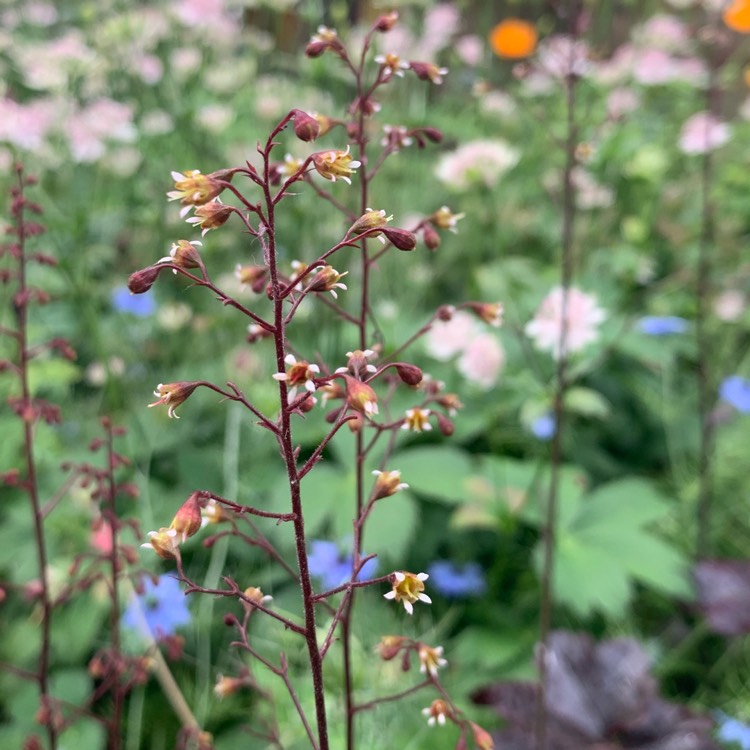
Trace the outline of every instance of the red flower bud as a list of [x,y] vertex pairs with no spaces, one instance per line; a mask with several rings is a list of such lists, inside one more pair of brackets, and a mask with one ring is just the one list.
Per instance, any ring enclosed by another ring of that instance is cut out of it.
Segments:
[[135,272],[129,277],[127,285],[132,294],[141,294],[150,290],[162,269],[157,265],[153,265]]
[[389,31],[394,28],[398,20],[398,12],[392,11],[379,17],[374,25],[374,29],[379,32],[384,33]]
[[406,363],[399,362],[394,364],[398,374],[402,381],[408,385],[415,386],[421,382],[423,378],[423,374],[421,369],[415,365]]
[[307,142],[313,141],[320,135],[320,125],[317,119],[313,116],[301,110],[295,109],[293,113],[294,128],[296,136],[301,140]]
[[381,231],[393,245],[398,249],[404,251],[412,251],[416,246],[416,237],[413,233],[403,229],[384,227]]
[[423,228],[422,232],[423,236],[423,241],[428,249],[434,251],[441,245],[441,239],[439,234],[431,224],[426,224]]
[[435,412],[437,418],[438,426],[442,434],[447,437],[451,436],[455,430],[455,426],[453,422],[447,417],[441,413]]

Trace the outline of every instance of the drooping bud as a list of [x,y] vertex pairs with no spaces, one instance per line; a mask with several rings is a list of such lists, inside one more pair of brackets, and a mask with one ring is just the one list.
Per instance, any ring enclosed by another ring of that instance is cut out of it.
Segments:
[[474,742],[479,750],[494,750],[495,745],[493,739],[489,733],[476,723],[470,721],[469,723],[472,729]]
[[336,31],[322,25],[317,28],[317,33],[312,37],[305,50],[306,56],[312,58],[318,57],[326,51],[331,50],[341,55],[344,50]]
[[379,32],[385,33],[393,29],[397,22],[399,17],[397,11],[392,11],[379,17],[374,25],[374,29]]
[[393,363],[401,380],[408,385],[413,386],[419,385],[423,378],[423,373],[421,369],[415,365],[407,363],[400,362],[396,363]]
[[465,217],[465,213],[455,214],[446,206],[442,206],[429,217],[429,221],[433,223],[437,227],[441,229],[446,229],[455,233],[456,233],[456,225],[458,221]]
[[361,431],[364,426],[364,418],[361,414],[357,413],[350,416],[347,421],[347,425],[349,429],[353,434],[357,434]]
[[157,265],[153,265],[137,271],[130,275],[127,284],[128,288],[132,294],[141,294],[149,291],[155,282],[159,274],[162,269]]
[[301,140],[305,142],[311,142],[317,139],[320,134],[320,125],[316,117],[296,108],[293,112],[293,118],[295,135]]
[[199,241],[178,240],[177,242],[172,244],[169,256],[162,257],[159,261],[161,263],[165,262],[170,263],[184,269],[202,268],[202,262],[197,246],[203,244]]
[[243,687],[244,682],[241,678],[231,677],[226,677],[220,674],[219,674],[213,690],[214,694],[220,699],[224,698],[235,693]]
[[435,412],[439,428],[442,434],[447,437],[451,436],[455,430],[455,426],[453,422],[447,417],[443,414],[439,412]]
[[168,405],[168,416],[171,418],[180,418],[175,412],[175,409],[189,397],[198,385],[198,383],[189,381],[181,381],[176,383],[164,384],[159,384],[153,394],[160,397],[157,401],[147,405],[150,407],[161,405]]
[[268,267],[259,265],[243,265],[237,264],[235,268],[235,276],[242,285],[249,285],[253,292],[258,294],[263,291],[268,275]]
[[377,397],[373,389],[367,384],[355,378],[348,375],[342,375],[346,384],[348,406],[368,417],[378,413],[378,408]]
[[448,68],[441,68],[431,63],[412,61],[409,64],[410,69],[412,69],[419,79],[429,81],[437,85],[443,83],[443,78],[448,72]]
[[151,547],[161,559],[175,559],[179,549],[180,540],[178,532],[174,529],[161,527],[157,532],[152,531],[148,533],[149,542],[140,545],[143,547]]
[[180,508],[174,517],[169,528],[174,530],[178,533],[181,542],[194,535],[202,527],[202,518],[199,492],[193,492]]
[[388,636],[382,636],[380,641],[376,647],[376,651],[382,660],[389,661],[396,657],[407,640],[408,639],[402,636],[386,635]]
[[347,352],[348,361],[345,371],[360,379],[375,372],[377,368],[373,365],[368,363],[368,359],[376,356],[376,351],[369,349],[363,350],[355,350],[351,352]]
[[504,309],[502,303],[491,303],[469,302],[463,305],[483,321],[494,327],[501,327]]
[[[249,587],[244,590],[243,594],[252,604],[259,605],[264,605],[272,601],[273,597],[270,595],[264,595],[260,587]],[[248,602],[244,603],[248,605]]]
[[438,249],[441,243],[441,239],[439,234],[435,229],[432,224],[427,224],[423,227],[422,232],[423,240],[425,245],[429,250],[434,251]]
[[372,500],[376,501],[383,498],[391,496],[404,489],[408,489],[409,485],[400,481],[401,475],[400,471],[396,470],[392,471],[383,471],[375,470],[371,473],[377,477],[372,494]]
[[441,305],[436,312],[436,316],[438,320],[445,322],[452,320],[454,313],[455,315],[456,310],[455,306],[451,305]]
[[202,205],[218,197],[225,188],[225,183],[230,182],[237,170],[233,169],[222,169],[205,176],[198,170],[190,170],[181,173],[174,171],[170,174],[175,182],[175,189],[166,193],[170,201],[179,200],[183,207],[181,213],[182,217],[189,211],[189,207]]
[[218,198],[196,208],[193,216],[187,219],[186,222],[201,227],[203,237],[210,229],[215,229],[223,225],[229,218],[234,210],[231,206],[226,205]]
[[373,210],[368,208],[364,214],[363,214],[352,224],[347,233],[349,235],[357,235],[378,228],[384,227],[393,219],[393,215],[386,216],[386,210]]
[[326,265],[321,268],[317,269],[315,274],[314,274],[305,288],[305,292],[330,292],[333,297],[337,298],[336,288],[346,290],[347,286],[339,281],[341,278],[349,273],[348,272],[340,273],[330,265]]
[[450,393],[441,395],[437,400],[437,403],[448,411],[451,416],[455,415],[459,409],[463,408],[463,405],[456,394]]
[[396,228],[391,228],[385,227],[382,231],[389,241],[398,249],[404,251],[412,251],[416,246],[416,236],[411,232],[407,230]]

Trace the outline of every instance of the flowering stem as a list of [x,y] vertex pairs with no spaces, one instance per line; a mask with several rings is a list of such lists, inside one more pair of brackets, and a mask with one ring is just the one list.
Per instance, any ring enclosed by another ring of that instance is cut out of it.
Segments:
[[[53,716],[49,713],[51,698],[49,687],[52,605],[49,586],[47,549],[44,528],[44,515],[39,495],[34,448],[33,418],[24,416],[23,421],[26,480],[24,484],[31,504],[40,586],[39,598],[42,610],[40,648],[35,679],[39,687],[41,707],[48,709],[45,724],[50,750],[57,748],[58,733]],[[26,289],[26,244],[27,228],[25,220],[26,200],[24,196],[25,181],[22,168],[19,164],[16,171],[18,185],[13,200],[12,213],[14,217],[18,244],[18,286],[21,297]],[[15,307],[18,327],[16,337],[18,345],[19,365],[18,372],[21,389],[22,402],[31,411],[32,397],[29,380],[28,311],[28,299]]]
[[[537,693],[535,732],[535,750],[546,750],[547,718],[545,701],[547,673],[547,645],[551,628],[557,512],[562,454],[562,437],[565,414],[564,404],[567,387],[567,352],[569,291],[572,283],[574,266],[573,249],[575,210],[575,193],[572,177],[576,160],[575,155],[578,133],[575,116],[576,77],[572,70],[572,59],[570,69],[565,78],[566,118],[565,164],[563,171],[563,210],[561,234],[561,277],[562,297],[558,357],[556,369],[553,408],[555,427],[551,448],[550,475],[543,532],[543,561],[539,623],[539,689]],[[571,26],[575,26],[575,14],[571,14]]]
[[[323,679],[322,658],[318,647],[312,585],[307,557],[304,519],[299,478],[296,463],[296,456],[292,442],[290,413],[288,407],[288,393],[286,381],[279,380],[280,424],[277,437],[287,472],[294,527],[296,552],[303,605],[305,626],[304,630],[312,679],[318,731],[318,750],[328,750],[329,745]],[[273,144],[272,140],[282,125],[270,135],[263,153],[264,169],[263,187],[266,207],[267,235],[265,239],[272,293],[274,316],[274,337],[277,371],[282,373],[285,369],[286,344],[285,337],[286,329],[277,260],[275,240],[275,205],[270,191],[271,179],[270,154]],[[297,703],[297,709],[304,722],[304,714]],[[292,690],[284,676],[288,689]]]

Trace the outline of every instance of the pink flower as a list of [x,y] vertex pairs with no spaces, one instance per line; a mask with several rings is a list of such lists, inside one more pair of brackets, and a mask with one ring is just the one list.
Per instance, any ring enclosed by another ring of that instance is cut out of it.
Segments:
[[442,182],[458,190],[464,190],[476,183],[490,188],[496,185],[502,175],[516,165],[520,157],[520,153],[503,139],[480,139],[466,143],[453,152],[442,156],[435,171],[437,178]]
[[607,99],[607,108],[609,116],[614,119],[618,119],[625,115],[637,109],[639,104],[639,98],[637,93],[632,89],[621,87],[611,91]]
[[454,49],[459,58],[466,64],[472,67],[476,66],[481,62],[484,50],[484,45],[482,40],[476,35],[465,35],[456,40],[454,45]]
[[638,31],[638,37],[641,44],[671,51],[681,51],[688,41],[690,37],[684,23],[676,16],[665,14],[656,14],[646,21]]
[[598,333],[597,328],[606,318],[606,313],[598,304],[596,297],[573,287],[569,288],[566,296],[561,287],[554,287],[542,302],[534,317],[524,328],[526,335],[533,339],[537,348],[543,350],[550,350],[554,358],[559,358],[561,353],[561,330],[563,322],[563,302],[566,301],[565,330],[565,353],[577,352],[596,340]]
[[547,38],[540,43],[538,49],[539,66],[548,75],[557,79],[564,79],[569,75],[584,76],[589,72],[591,65],[589,58],[589,48],[585,42],[565,35],[555,35]]
[[496,384],[505,363],[505,352],[496,335],[489,333],[484,333],[476,336],[466,345],[458,362],[458,369],[468,381],[472,382],[485,389],[490,389]]
[[633,78],[642,85],[660,85],[672,81],[675,74],[674,61],[671,55],[663,50],[654,48],[646,48],[638,51],[633,62]]
[[429,354],[440,361],[447,361],[457,354],[464,351],[469,341],[477,334],[477,324],[474,318],[470,313],[462,311],[456,311],[449,321],[436,321],[426,336],[426,347]]
[[690,154],[702,154],[715,149],[725,144],[730,139],[730,130],[728,125],[710,113],[703,111],[692,115],[684,124],[680,133],[679,146],[683,153]]
[[20,104],[10,99],[0,99],[0,141],[6,141],[20,148],[35,151],[40,150],[48,133],[59,118],[58,106],[49,98],[33,100],[27,104]]

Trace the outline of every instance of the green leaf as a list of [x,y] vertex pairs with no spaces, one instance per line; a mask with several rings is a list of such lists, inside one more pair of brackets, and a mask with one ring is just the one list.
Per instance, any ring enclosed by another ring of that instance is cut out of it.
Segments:
[[[671,595],[687,598],[691,597],[687,562],[677,550],[649,530],[649,525],[665,516],[670,505],[648,482],[637,479],[625,479],[605,485],[581,497],[576,510],[568,519],[561,518],[558,528],[554,581],[556,597],[583,616],[599,611],[615,616],[622,614],[630,598],[633,579],[661,589]],[[537,562],[541,561],[541,547],[537,551]]]
[[610,409],[608,401],[598,392],[588,388],[580,387],[574,387],[567,391],[565,398],[565,405],[567,409],[582,416],[594,418],[605,418],[609,413]]
[[[407,492],[400,492],[396,495],[379,500],[375,505],[365,525],[363,548],[367,554],[377,553],[380,560],[386,559],[395,562],[403,560],[412,541],[418,522],[418,506],[414,498]],[[347,529],[341,528],[338,536],[343,537],[352,533],[351,521]],[[380,573],[386,573],[381,564]],[[344,518],[342,513],[337,519]]]
[[469,478],[472,468],[470,460],[464,452],[446,447],[425,447],[406,451],[395,455],[388,468],[400,470],[403,480],[408,483],[413,490],[449,504],[455,504],[463,501],[469,490]]

